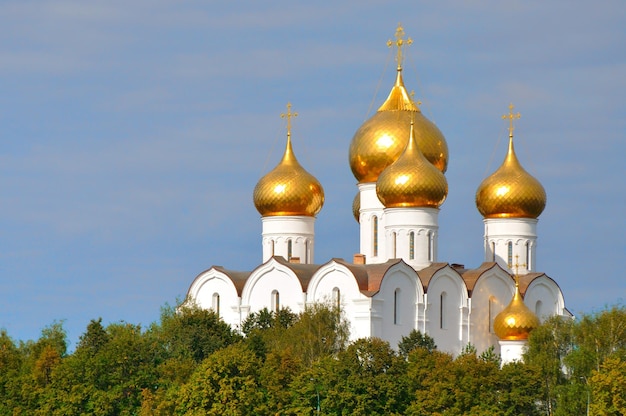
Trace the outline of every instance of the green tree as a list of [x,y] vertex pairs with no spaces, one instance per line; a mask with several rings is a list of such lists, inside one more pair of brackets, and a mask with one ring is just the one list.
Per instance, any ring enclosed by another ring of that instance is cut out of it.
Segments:
[[407,336],[403,336],[400,341],[398,345],[399,354],[404,357],[407,358],[410,352],[417,348],[423,348],[429,351],[432,351],[436,349],[436,345],[434,339],[426,334],[423,334],[419,331],[414,329]]
[[264,397],[263,392],[258,388],[261,363],[256,355],[243,343],[238,343],[227,347],[216,352],[207,358],[192,375],[188,383],[183,386],[178,397],[177,414],[194,415],[247,415],[258,414],[256,410],[263,407]]

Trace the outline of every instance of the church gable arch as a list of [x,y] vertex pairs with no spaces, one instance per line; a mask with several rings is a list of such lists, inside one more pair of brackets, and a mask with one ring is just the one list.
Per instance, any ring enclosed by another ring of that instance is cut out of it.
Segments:
[[467,302],[467,289],[464,282],[459,274],[448,266],[438,271],[433,275],[428,284],[426,312],[427,333],[437,340],[437,345],[440,350],[456,354],[460,351],[464,343],[463,319]]
[[302,291],[302,286],[298,278],[292,270],[272,258],[269,261],[255,269],[247,280],[242,292],[241,304],[249,312],[254,312],[266,308],[269,310],[273,310],[276,298],[275,292],[278,296],[280,308],[289,307],[293,312],[298,313],[302,311],[304,306],[303,301],[304,295]]
[[524,302],[532,311],[536,313],[542,323],[548,317],[554,315],[562,315],[564,310],[564,301],[562,293],[560,289],[553,280],[544,275],[534,279],[527,288],[524,294]]

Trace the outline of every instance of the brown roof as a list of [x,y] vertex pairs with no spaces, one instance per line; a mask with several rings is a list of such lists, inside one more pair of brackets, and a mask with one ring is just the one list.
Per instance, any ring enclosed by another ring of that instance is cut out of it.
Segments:
[[274,256],[273,258],[279,263],[283,265],[292,270],[298,279],[301,285],[303,292],[307,292],[310,281],[313,275],[321,266],[316,264],[310,264],[292,263],[288,261],[282,256]]
[[251,273],[252,272],[246,271],[238,271],[228,270],[220,266],[213,266],[212,268],[228,276],[233,283],[237,291],[238,296],[240,297],[244,286],[247,280]]
[[449,265],[446,263],[432,263],[431,265],[417,272],[425,292],[427,292],[428,285],[435,273]]
[[495,262],[483,262],[479,267],[475,269],[471,269],[464,271],[461,275],[466,285],[468,292],[468,296],[472,296],[472,292],[478,279],[486,272],[496,267],[499,268],[501,267]]

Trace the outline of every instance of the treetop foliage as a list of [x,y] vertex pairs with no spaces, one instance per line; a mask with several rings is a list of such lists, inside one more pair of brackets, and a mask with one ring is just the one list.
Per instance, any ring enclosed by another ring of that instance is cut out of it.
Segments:
[[340,310],[326,305],[311,305],[298,315],[285,308],[275,312],[263,310],[251,314],[239,330],[231,328],[214,313],[186,302],[176,307],[164,306],[159,321],[147,327],[123,322],[102,325],[102,319],[91,320],[73,352],[68,354],[66,335],[61,321],[44,328],[39,340],[16,343],[4,330],[0,330],[0,415],[221,415],[225,414],[286,415],[341,414],[386,415],[576,415],[586,413],[588,399],[591,414],[626,415],[626,309],[620,305],[577,319],[550,318],[531,334],[524,361],[501,365],[499,356],[493,348],[479,353],[471,344],[457,357],[438,350],[432,337],[413,330],[396,347],[376,338],[359,339],[349,343],[349,327]]

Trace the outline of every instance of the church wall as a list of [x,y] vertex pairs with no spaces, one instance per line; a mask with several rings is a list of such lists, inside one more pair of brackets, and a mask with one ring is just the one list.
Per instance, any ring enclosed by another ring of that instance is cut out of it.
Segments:
[[360,253],[365,255],[367,263],[372,264],[381,263],[387,260],[385,243],[383,206],[377,196],[375,183],[363,183],[358,185],[360,198]]
[[488,271],[479,278],[475,285],[471,299],[470,332],[470,341],[480,354],[491,346],[494,346],[497,353],[499,353],[499,349],[498,338],[493,330],[493,321],[496,315],[504,309],[509,303],[514,295],[515,289],[514,283],[510,276],[502,270],[497,268]]
[[229,277],[222,273],[210,269],[207,273],[198,276],[190,288],[188,296],[195,301],[198,306],[204,309],[213,309],[223,320],[234,328],[239,328],[240,324],[239,305],[239,298],[236,289]]
[[[339,306],[344,316],[350,324],[350,340],[371,336],[371,321],[369,315],[370,303],[369,299],[360,292],[354,276],[347,268],[332,261],[318,270],[312,278],[308,288],[307,299],[307,303],[323,303],[335,306],[339,303]],[[369,313],[363,313],[365,309]]]
[[564,314],[564,301],[560,290],[556,284],[550,279],[544,276],[540,276],[532,281],[525,293],[524,298],[524,302],[529,309],[537,315],[541,322],[550,316]]
[[463,317],[467,303],[467,290],[464,283],[459,275],[449,269],[444,269],[434,274],[428,285],[426,300],[426,314],[428,333],[434,340],[439,350],[455,354],[459,353],[464,344]]
[[244,287],[242,294],[242,308],[246,311],[245,316],[242,316],[242,320],[246,319],[248,313],[255,312],[266,308],[271,311],[275,311],[278,308],[290,308],[293,313],[301,313],[304,309],[305,296],[302,291],[302,287],[299,281],[293,272],[287,268],[278,264],[275,260],[271,260],[253,273],[249,278]]
[[398,344],[403,336],[407,336],[412,330],[417,328],[417,320],[416,307],[420,296],[423,292],[416,274],[410,267],[402,264],[388,271],[383,278],[379,292],[373,297],[372,308],[372,316],[378,319],[378,325],[374,324],[372,336],[378,337],[388,341],[393,348],[397,348]]

